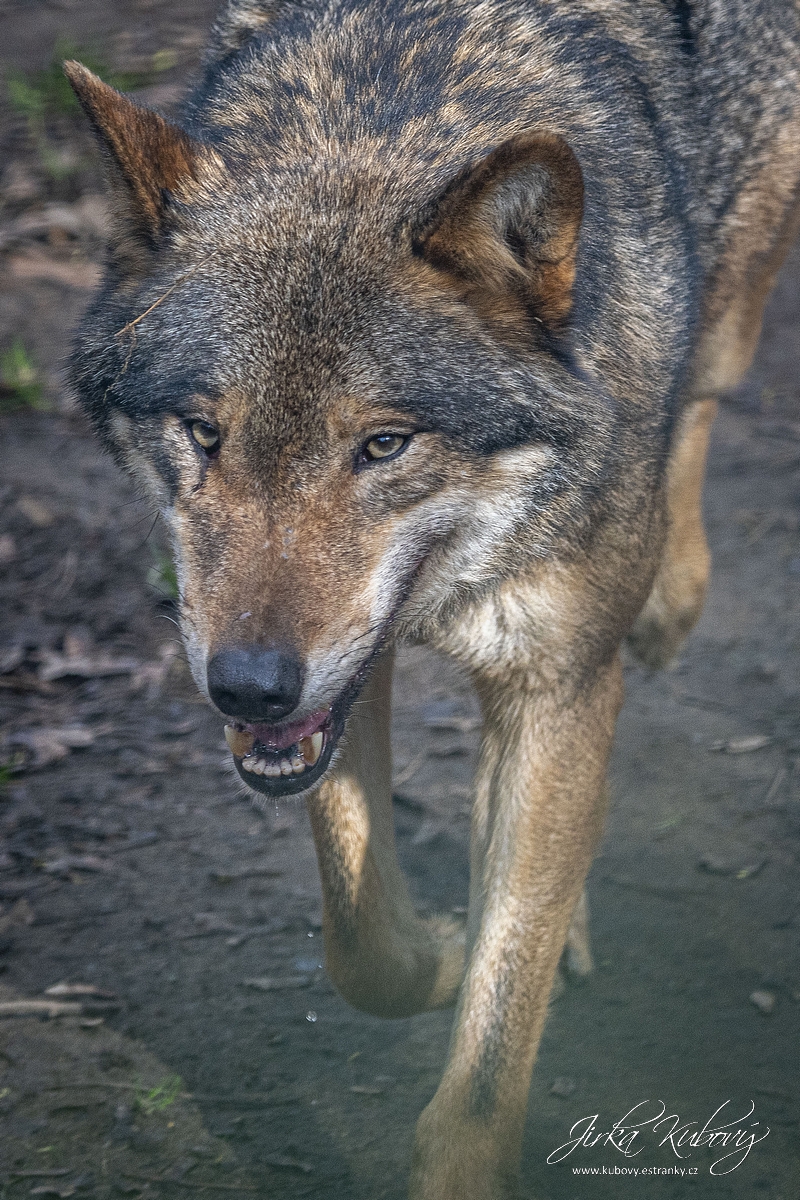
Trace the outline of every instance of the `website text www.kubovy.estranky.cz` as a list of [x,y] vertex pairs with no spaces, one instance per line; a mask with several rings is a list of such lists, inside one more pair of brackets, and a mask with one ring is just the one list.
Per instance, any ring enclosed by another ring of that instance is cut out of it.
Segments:
[[594,1167],[572,1167],[572,1173],[578,1175],[602,1175],[629,1176],[634,1177],[639,1176],[668,1175],[686,1177],[699,1175],[699,1168],[674,1166],[664,1167],[619,1167],[615,1165],[611,1167],[602,1166]]

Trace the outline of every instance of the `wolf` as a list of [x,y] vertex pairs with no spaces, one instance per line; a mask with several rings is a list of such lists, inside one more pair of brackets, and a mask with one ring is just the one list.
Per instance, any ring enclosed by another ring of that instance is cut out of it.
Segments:
[[[700,511],[704,459],[718,396],[741,378],[755,349],[765,298],[800,222],[800,12],[795,0],[233,0],[218,18],[198,81],[175,124],[113,90],[76,62],[65,69],[105,153],[114,215],[104,283],[82,322],[72,358],[71,379],[102,440],[158,505],[174,542],[185,645],[197,685],[223,717],[236,771],[251,789],[269,797],[305,797],[322,876],[326,969],[342,995],[358,1008],[388,1017],[456,1005],[451,1047],[442,1082],[417,1125],[409,1190],[413,1200],[506,1200],[515,1195],[529,1082],[555,973],[566,942],[579,966],[590,964],[582,886],[605,819],[607,762],[623,693],[619,653],[625,639],[651,668],[669,661],[701,612],[710,564]],[[465,667],[481,701],[484,729],[471,826],[471,883],[467,923],[418,917],[396,861],[391,814],[390,689],[393,647],[406,640],[427,642]]]

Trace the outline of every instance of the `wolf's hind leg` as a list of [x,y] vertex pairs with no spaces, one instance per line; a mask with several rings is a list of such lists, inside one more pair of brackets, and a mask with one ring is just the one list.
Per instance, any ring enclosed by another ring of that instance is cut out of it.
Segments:
[[388,654],[379,662],[350,718],[342,755],[332,775],[307,801],[322,879],[324,934],[327,972],[344,998],[357,1007],[380,1016],[403,1016],[454,1004],[463,973],[464,939],[462,928],[449,917],[423,921],[416,915],[396,856],[392,810],[390,724],[392,656]]
[[629,636],[629,644],[639,659],[650,668],[663,667],[671,660],[699,617],[705,600],[710,567],[710,556],[702,520],[702,488],[711,426],[717,411],[717,400],[709,398],[693,402],[682,415],[669,463],[667,478],[668,528],[663,556],[648,599]]

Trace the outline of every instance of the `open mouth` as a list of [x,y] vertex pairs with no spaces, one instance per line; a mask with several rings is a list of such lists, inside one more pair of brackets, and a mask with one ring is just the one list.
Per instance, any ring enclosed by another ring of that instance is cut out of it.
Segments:
[[336,746],[344,731],[349,712],[384,645],[383,631],[380,631],[371,652],[361,664],[344,689],[331,704],[298,721],[279,724],[252,722],[231,718],[225,726],[225,739],[232,753],[237,771],[244,782],[255,791],[274,798],[305,792],[319,782],[330,764]]
[[254,790],[270,796],[283,796],[307,790],[322,776],[328,765],[343,722],[337,721],[329,707],[317,711],[301,721],[282,725],[234,720],[225,725],[225,737],[240,777]]

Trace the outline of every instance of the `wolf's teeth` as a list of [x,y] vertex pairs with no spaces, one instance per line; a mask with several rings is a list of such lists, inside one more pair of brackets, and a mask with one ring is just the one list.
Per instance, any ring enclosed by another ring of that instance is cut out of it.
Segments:
[[303,758],[308,766],[313,766],[319,759],[324,740],[324,735],[322,731],[318,731],[312,735],[305,737],[298,744]]
[[292,769],[294,774],[301,774],[306,768],[306,764],[303,758],[299,755],[293,755],[291,761]]
[[281,775],[281,771],[279,763],[274,761],[268,761],[265,765],[264,775],[268,777],[278,777]]
[[225,739],[231,751],[236,757],[243,758],[251,752],[255,743],[255,736],[251,733],[245,730],[239,730],[230,725],[225,725],[224,730]]
[[242,760],[241,765],[243,769],[249,772],[253,772],[255,765],[255,760],[246,758]]
[[265,759],[261,758],[256,761],[252,771],[258,775],[264,775],[266,768],[267,764]]
[[291,775],[293,771],[291,763],[288,759],[280,759],[280,768],[281,774],[286,776]]

